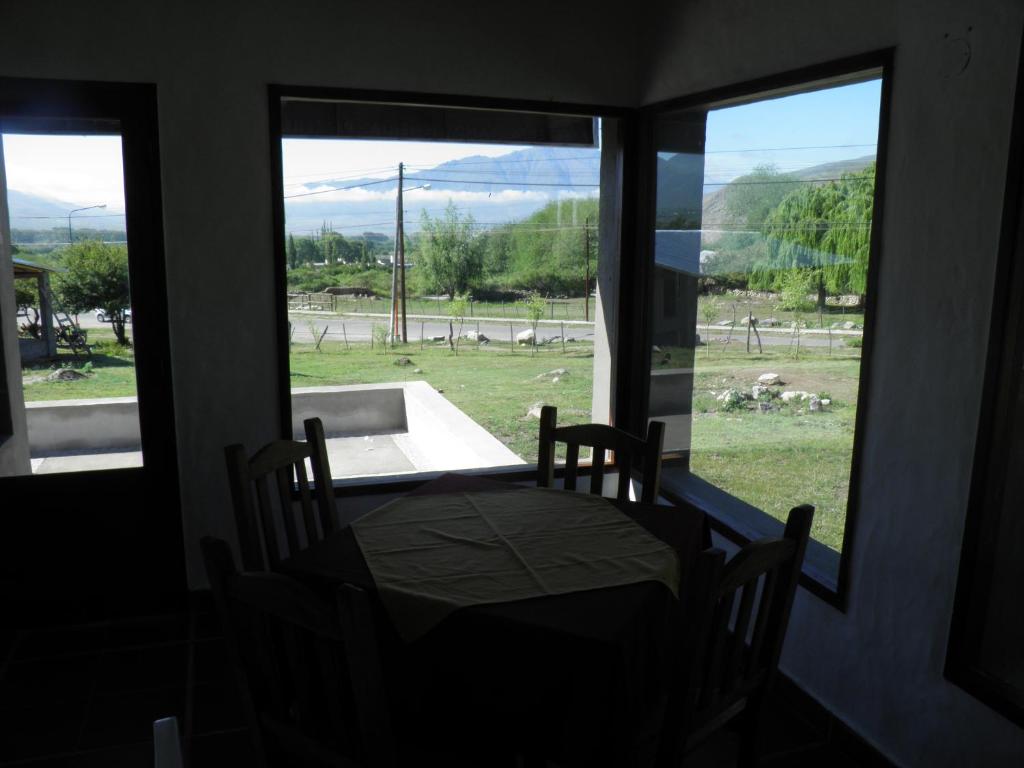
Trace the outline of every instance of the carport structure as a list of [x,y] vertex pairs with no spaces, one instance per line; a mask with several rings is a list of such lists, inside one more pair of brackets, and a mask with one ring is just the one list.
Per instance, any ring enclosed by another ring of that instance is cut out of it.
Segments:
[[57,354],[57,341],[53,326],[53,312],[50,288],[50,274],[53,269],[18,258],[12,258],[14,280],[35,278],[39,300],[39,322],[41,330],[41,339],[18,339],[22,362],[53,357]]

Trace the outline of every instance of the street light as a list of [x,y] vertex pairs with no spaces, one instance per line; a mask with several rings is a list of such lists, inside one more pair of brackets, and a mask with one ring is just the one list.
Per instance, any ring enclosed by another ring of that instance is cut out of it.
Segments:
[[96,209],[105,209],[107,204],[99,204],[71,210],[68,215],[68,226],[69,244],[73,243],[72,225],[71,220],[72,214],[85,210]]
[[[399,329],[398,316],[400,303],[401,311],[401,327],[400,338],[403,343],[407,342],[406,303],[404,228],[403,192],[404,176],[404,163],[400,163],[398,171],[398,186],[396,220],[396,233],[395,256],[393,260],[391,327],[392,340],[399,335]],[[431,184],[427,183],[404,191],[413,191],[421,189],[430,189]]]

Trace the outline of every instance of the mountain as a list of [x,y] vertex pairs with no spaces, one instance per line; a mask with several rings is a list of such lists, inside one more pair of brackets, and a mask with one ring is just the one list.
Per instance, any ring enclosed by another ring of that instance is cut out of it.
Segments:
[[[430,190],[410,191],[405,197],[406,231],[413,232],[419,228],[420,212],[425,209],[433,217],[442,212],[449,198],[481,224],[501,223],[525,218],[553,200],[597,195],[601,155],[596,148],[560,147],[531,147],[495,157],[473,155],[446,162],[432,168],[410,170],[405,173],[404,189],[430,184]],[[298,234],[306,234],[319,229],[324,222],[343,234],[359,234],[365,231],[390,231],[394,226],[394,199],[398,181],[367,178],[317,180],[289,188],[286,194],[298,196],[285,200],[286,230]],[[353,190],[343,199],[323,199],[338,195],[307,195],[331,187]]]
[[17,229],[49,229],[55,226],[66,225],[68,211],[78,207],[74,204],[28,193],[13,189],[8,189],[7,195],[11,221],[11,227]]
[[[816,165],[785,175],[799,181],[813,182],[839,178],[842,174],[860,171],[875,161],[876,157],[874,154],[855,158]],[[703,196],[701,228],[706,231],[728,228],[732,224],[726,205],[726,196],[730,187],[724,186]]]

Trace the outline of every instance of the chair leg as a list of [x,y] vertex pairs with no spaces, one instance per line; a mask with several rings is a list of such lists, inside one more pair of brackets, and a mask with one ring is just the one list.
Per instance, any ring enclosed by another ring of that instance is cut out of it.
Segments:
[[763,743],[762,715],[763,703],[763,697],[759,696],[756,700],[750,701],[740,718],[739,740],[737,758],[737,768],[754,768],[758,765]]

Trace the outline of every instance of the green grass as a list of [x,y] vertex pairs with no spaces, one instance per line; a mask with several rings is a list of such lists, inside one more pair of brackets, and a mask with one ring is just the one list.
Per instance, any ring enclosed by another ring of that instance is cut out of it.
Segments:
[[[691,470],[706,480],[783,521],[792,505],[811,502],[816,508],[812,536],[837,550],[842,544],[854,432],[859,368],[859,350],[845,350],[830,356],[816,349],[796,360],[786,351],[747,356],[742,351],[728,352],[713,348],[709,359],[701,348],[696,355],[693,412]],[[832,406],[823,412],[812,413],[799,404],[784,405],[775,399],[773,411],[762,413],[753,402],[736,411],[724,411],[715,397],[729,387],[748,393],[759,375],[770,371],[779,374],[785,384],[778,389],[831,394]]]
[[[42,401],[68,399],[86,399],[135,396],[137,392],[133,350],[116,344],[112,330],[104,329],[89,329],[89,340],[93,353],[89,358],[82,355],[76,357],[66,350],[59,350],[58,361],[22,368],[23,391],[26,401]],[[46,377],[59,367],[69,367],[86,373],[86,378],[73,381],[46,381]]]
[[[509,345],[493,343],[479,347],[470,342],[461,345],[457,358],[447,347],[429,346],[421,351],[417,343],[396,347],[394,354],[385,354],[364,344],[353,344],[347,351],[342,344],[324,344],[320,353],[314,351],[311,345],[294,345],[291,354],[291,385],[297,387],[424,380],[527,462],[536,462],[538,420],[526,414],[532,405],[539,402],[557,406],[559,424],[585,423],[591,421],[593,366],[592,344],[583,343],[567,344],[564,356],[560,345],[540,347],[534,357],[524,346],[510,352]],[[536,376],[559,368],[569,371],[556,383]],[[413,362],[407,366],[396,366],[393,360],[404,355]]]

